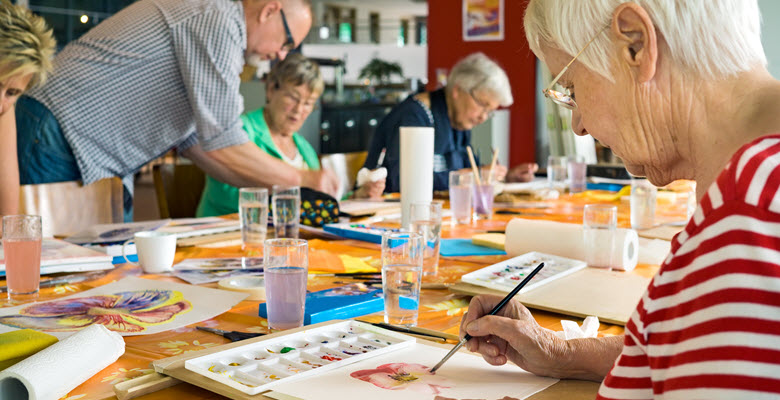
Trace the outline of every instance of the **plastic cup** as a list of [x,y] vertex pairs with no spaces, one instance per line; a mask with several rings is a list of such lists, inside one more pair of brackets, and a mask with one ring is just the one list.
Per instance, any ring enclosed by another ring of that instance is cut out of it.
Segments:
[[613,205],[593,204],[585,205],[583,220],[583,236],[585,248],[585,255],[587,264],[592,267],[608,268],[611,269],[617,260],[613,260],[617,222],[617,207]]

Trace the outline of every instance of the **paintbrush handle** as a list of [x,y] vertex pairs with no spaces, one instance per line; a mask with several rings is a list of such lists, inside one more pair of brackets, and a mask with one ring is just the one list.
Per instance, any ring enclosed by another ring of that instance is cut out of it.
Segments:
[[475,177],[475,181],[477,185],[482,186],[481,179],[476,163],[471,146],[467,146],[467,151],[471,166]]

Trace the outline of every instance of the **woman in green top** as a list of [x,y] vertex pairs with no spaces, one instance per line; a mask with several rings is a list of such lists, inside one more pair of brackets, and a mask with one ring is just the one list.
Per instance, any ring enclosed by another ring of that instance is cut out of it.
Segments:
[[[247,132],[249,139],[269,154],[282,160],[299,169],[320,170],[320,165],[317,154],[310,144],[296,132],[302,125],[313,109],[324,88],[324,84],[317,64],[298,53],[292,53],[273,67],[267,76],[266,107],[242,115],[243,129]],[[197,213],[197,217],[224,215],[238,212],[238,188],[228,185],[208,175]],[[384,180],[379,188],[380,183],[368,184],[358,190],[355,197],[370,197],[375,191],[380,196],[384,188]]]

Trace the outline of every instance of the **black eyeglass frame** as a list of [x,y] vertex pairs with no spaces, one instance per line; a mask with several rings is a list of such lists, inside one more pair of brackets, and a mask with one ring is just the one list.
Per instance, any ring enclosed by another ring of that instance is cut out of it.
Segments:
[[283,9],[280,9],[280,13],[281,15],[282,21],[286,36],[286,42],[282,45],[281,50],[285,51],[289,51],[295,49],[296,45],[290,29]]

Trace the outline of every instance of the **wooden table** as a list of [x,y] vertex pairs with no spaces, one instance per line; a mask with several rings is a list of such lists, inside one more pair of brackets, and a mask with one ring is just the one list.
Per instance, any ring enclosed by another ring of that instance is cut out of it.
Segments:
[[[120,359],[69,393],[65,400],[115,399],[112,385],[153,372],[150,366],[151,361],[230,342],[220,336],[196,330],[194,325],[203,325],[228,330],[252,332],[269,332],[266,320],[257,316],[258,301],[243,301],[222,315],[187,327],[152,335],[125,337],[126,351]],[[469,297],[453,294],[444,289],[435,290],[422,290],[419,326],[457,335],[460,320],[468,305]],[[310,270],[333,261],[339,253],[367,259],[369,263],[378,267],[380,260],[380,245],[351,240],[329,241],[310,239],[310,249],[316,254],[310,261]],[[590,194],[575,196],[567,195],[557,200],[545,202],[540,208],[513,208],[522,213],[521,217],[580,223],[584,204],[596,202]],[[441,258],[438,276],[423,282],[453,283],[458,281],[461,275],[505,259],[505,256],[479,256],[473,257]],[[126,276],[140,276],[143,272],[137,267],[126,264],[117,267],[101,279],[43,289],[40,296],[42,300],[58,298],[108,283]],[[515,215],[494,215],[494,219],[479,221],[467,226],[451,226],[445,222],[442,237],[447,238],[467,238],[476,233],[502,229]],[[213,393],[188,384],[179,385],[137,398],[144,400],[164,400],[183,398],[194,400],[224,398]],[[563,381],[549,390],[536,395],[534,399],[556,398],[561,393],[592,399],[598,385],[590,382]],[[192,247],[179,249],[175,259],[241,256],[245,255],[238,246],[217,248]],[[561,319],[578,320],[571,317],[534,310],[533,315],[543,327],[561,331]],[[345,278],[313,277],[308,281],[308,288],[313,291],[341,285]],[[628,226],[628,205],[617,200],[613,203],[619,206],[619,226]],[[601,324],[599,335],[617,335],[623,333],[623,328],[615,325]],[[654,274],[658,266],[640,265],[634,273],[650,276]],[[143,275],[143,277],[182,283],[178,278],[162,275]],[[380,322],[383,316],[377,314],[359,318],[371,322]],[[680,213],[661,210],[660,214],[675,217]],[[497,205],[496,209],[508,208]],[[209,288],[217,284],[207,284]]]

